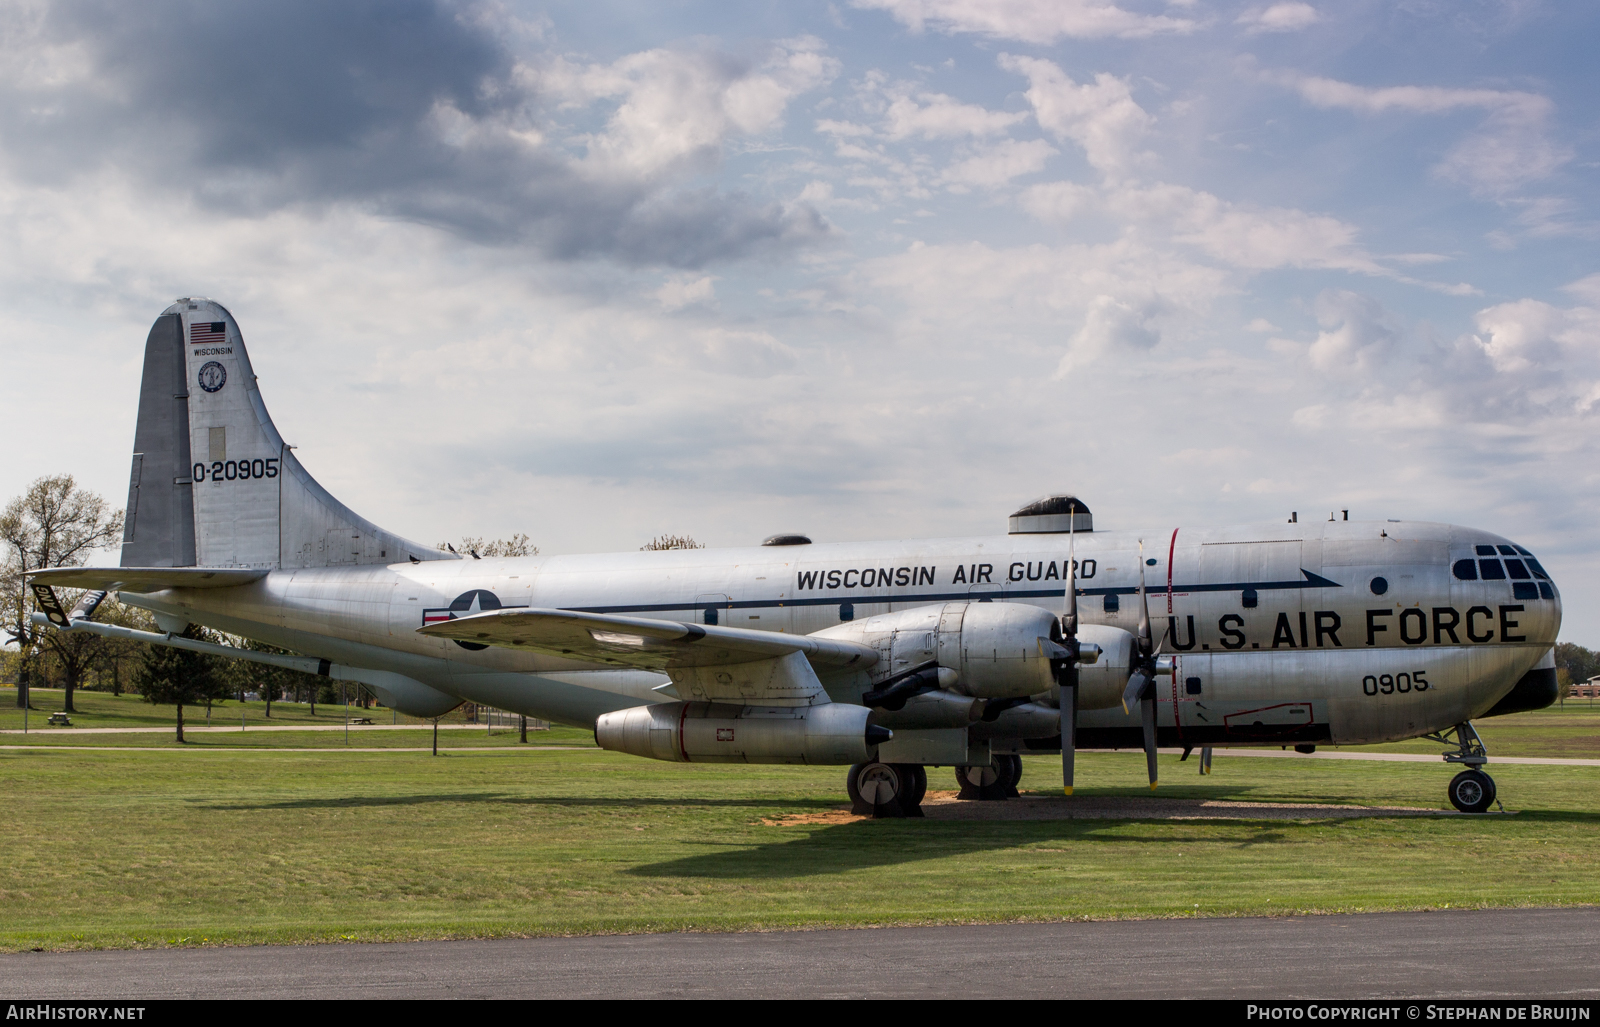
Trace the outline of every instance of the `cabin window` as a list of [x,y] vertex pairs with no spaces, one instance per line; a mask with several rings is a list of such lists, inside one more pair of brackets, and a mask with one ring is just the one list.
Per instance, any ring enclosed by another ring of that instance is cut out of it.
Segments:
[[1510,577],[1515,580],[1525,580],[1532,577],[1523,561],[1519,559],[1506,559],[1504,562]]
[[1242,608],[1253,609],[1258,607],[1258,592],[1254,589],[1244,589],[1241,594]]
[[1106,613],[1115,613],[1119,611],[1120,607],[1120,601],[1118,595],[1114,593],[1108,593],[1103,598],[1103,608]]
[[854,611],[853,604],[848,602],[840,604],[839,611],[839,618],[841,622],[852,621],[854,618]]
[[1549,575],[1538,561],[1530,556],[1526,561],[1527,565],[1533,572],[1536,577],[1547,580],[1551,580]]
[[1538,588],[1541,598],[1546,599],[1554,599],[1553,586],[1547,582],[1542,581],[1538,583]]
[[1511,545],[1498,545],[1497,548],[1500,556],[1513,556],[1517,555],[1516,550]]
[[1520,600],[1531,600],[1539,598],[1538,586],[1530,581],[1513,582],[1513,598]]
[[718,610],[714,607],[708,607],[705,609],[704,622],[705,624],[714,626],[718,624]]
[[1486,560],[1479,560],[1480,573],[1483,580],[1502,580],[1506,578],[1505,570],[1499,560]]
[[1191,695],[1200,695],[1202,692],[1202,679],[1198,677],[1188,677],[1185,682],[1186,694]]
[[1379,596],[1386,594],[1389,588],[1389,584],[1386,578],[1380,576],[1372,578],[1369,586],[1372,593]]
[[1490,545],[1484,545],[1480,544],[1475,547],[1477,556],[1493,556],[1497,555],[1494,546]]
[[1464,581],[1478,581],[1478,576],[1476,564],[1473,559],[1463,559],[1455,562],[1452,569],[1455,578]]

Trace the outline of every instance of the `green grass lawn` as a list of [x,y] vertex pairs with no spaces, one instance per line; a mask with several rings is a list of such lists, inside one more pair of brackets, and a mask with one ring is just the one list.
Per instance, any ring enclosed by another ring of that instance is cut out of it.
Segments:
[[[8,810],[0,826],[0,949],[335,941],[658,930],[710,930],[1101,917],[1161,917],[1596,902],[1592,855],[1600,834],[1600,768],[1501,765],[1493,769],[1510,816],[1276,821],[1091,820],[1032,822],[869,821],[773,827],[762,819],[837,808],[844,769],[663,764],[595,750],[542,750],[513,746],[432,757],[424,753],[249,752],[197,745],[184,750],[109,752],[63,748],[0,751]],[[1213,777],[1164,757],[1163,796],[1441,807],[1451,767],[1431,764],[1232,759],[1219,752]],[[1078,762],[1080,794],[1146,796],[1141,753],[1084,753]],[[1060,778],[1056,759],[1029,756],[1022,787],[1049,788]],[[933,772],[935,789],[952,786],[947,768]]]
[[[1479,720],[1473,722],[1492,759],[1496,756],[1528,756],[1600,759],[1600,706],[1590,705],[1589,700],[1579,700],[1541,710]],[[1438,753],[1444,750],[1438,744],[1419,740],[1372,746],[1347,747],[1356,750]]]
[[[154,727],[175,728],[176,707],[153,705],[134,695],[115,696],[106,692],[78,691],[74,695],[75,712],[70,714],[73,728]],[[213,726],[240,726],[242,709],[246,726],[336,726],[345,723],[345,707],[340,704],[316,704],[314,716],[308,703],[273,702],[269,719],[264,703],[229,700],[213,704],[211,714]],[[31,694],[30,728],[46,732],[53,730],[46,722],[50,714],[64,710],[64,691],[57,689],[33,688]],[[0,730],[21,730],[24,726],[24,712],[17,707],[15,686],[0,686]],[[350,707],[351,716],[366,716],[381,724],[431,725],[431,720],[412,717],[384,708]],[[206,707],[185,706],[185,727],[206,726]],[[440,719],[442,724],[466,724],[467,712],[460,707]]]

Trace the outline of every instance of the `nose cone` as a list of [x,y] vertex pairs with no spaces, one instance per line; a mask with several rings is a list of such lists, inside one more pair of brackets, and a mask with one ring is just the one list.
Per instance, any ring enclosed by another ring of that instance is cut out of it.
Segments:
[[1549,571],[1531,550],[1503,537],[1474,529],[1458,528],[1452,530],[1449,542],[1449,557],[1453,596],[1517,613],[1523,632],[1519,637],[1506,637],[1503,641],[1553,644],[1558,634],[1562,618],[1562,606],[1560,594]]

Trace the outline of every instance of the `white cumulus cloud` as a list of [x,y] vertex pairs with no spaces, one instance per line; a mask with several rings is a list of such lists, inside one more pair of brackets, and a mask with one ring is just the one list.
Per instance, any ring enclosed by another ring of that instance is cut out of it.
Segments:
[[1548,97],[1524,91],[1416,86],[1368,87],[1322,77],[1276,72],[1265,75],[1267,80],[1294,89],[1310,104],[1326,109],[1344,109],[1374,115],[1396,112],[1419,114],[1441,114],[1464,110],[1482,110],[1487,116],[1478,129],[1455,146],[1434,169],[1442,177],[1458,180],[1482,194],[1502,194],[1547,177],[1572,158],[1571,150],[1550,138],[1555,105]]
[[1069,140],[1083,147],[1090,164],[1107,175],[1127,173],[1139,160],[1138,142],[1153,123],[1153,118],[1133,99],[1127,80],[1103,72],[1096,75],[1093,82],[1077,83],[1055,64],[1042,59],[1003,54],[998,58],[1001,68],[1027,77],[1030,85],[1025,94],[1041,127],[1059,139]]
[[1296,31],[1310,26],[1322,20],[1319,12],[1310,4],[1302,2],[1281,2],[1262,8],[1249,10],[1236,19],[1236,23],[1244,27],[1249,34]]
[[1198,28],[1195,20],[1159,15],[1144,15],[1098,0],[852,0],[857,8],[885,10],[917,33],[930,26],[944,33],[968,32],[996,38],[1043,44],[1052,44],[1064,38],[1144,38],[1157,35],[1189,33]]

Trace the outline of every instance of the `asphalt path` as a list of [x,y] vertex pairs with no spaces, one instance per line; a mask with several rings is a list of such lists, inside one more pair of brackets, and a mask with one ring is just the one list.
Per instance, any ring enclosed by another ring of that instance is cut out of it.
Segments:
[[1196,919],[715,934],[678,934],[344,945],[11,954],[0,956],[0,999],[345,998],[1209,998],[1220,999],[1519,998],[1568,1001],[1600,999],[1600,909],[1588,908],[1476,910],[1273,918]]

